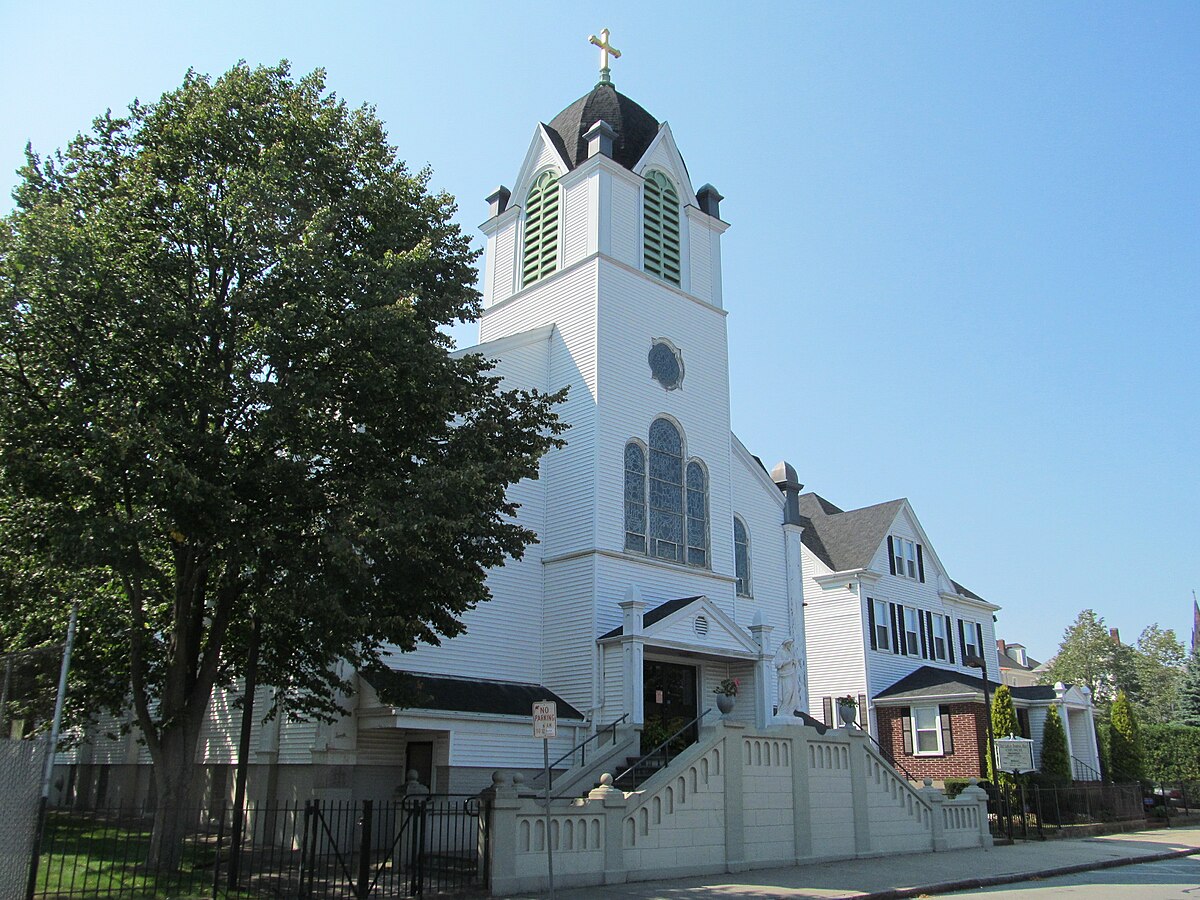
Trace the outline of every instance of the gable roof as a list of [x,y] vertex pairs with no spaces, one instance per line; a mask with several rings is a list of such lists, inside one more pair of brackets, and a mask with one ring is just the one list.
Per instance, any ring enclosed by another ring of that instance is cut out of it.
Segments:
[[864,568],[868,566],[906,501],[902,498],[850,511],[843,511],[814,492],[799,496],[803,544],[835,572]]
[[546,687],[536,684],[482,680],[404,672],[386,667],[374,667],[359,673],[378,694],[381,702],[386,705],[419,710],[434,710],[496,714],[529,717],[533,703],[538,700],[556,701],[560,718],[584,720],[583,714]]
[[[667,601],[643,614],[643,629],[648,628],[673,613],[686,607],[697,601],[703,599],[703,595],[691,596]],[[622,635],[624,626],[619,626],[600,636],[599,641]]]

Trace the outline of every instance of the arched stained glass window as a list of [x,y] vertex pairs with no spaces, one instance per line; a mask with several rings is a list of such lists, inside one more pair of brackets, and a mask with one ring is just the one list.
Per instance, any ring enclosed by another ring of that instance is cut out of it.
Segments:
[[645,453],[641,445],[635,441],[630,441],[625,448],[625,475],[624,488],[625,510],[625,549],[646,554],[646,474]]
[[525,226],[522,265],[522,286],[528,285],[553,272],[557,265],[559,211],[560,207],[560,190],[557,173],[548,171],[538,177],[529,191],[525,209]]
[[643,231],[644,271],[677,286],[681,285],[680,212],[678,193],[669,179],[661,171],[651,170],[645,175],[644,190]]
[[733,522],[735,561],[736,593],[740,596],[751,596],[749,538],[748,531],[744,523],[739,517],[735,516]]
[[683,506],[683,464],[681,435],[676,427],[667,419],[657,419],[652,423],[649,434],[649,535],[651,556],[675,562],[683,562],[684,525]]
[[708,520],[707,497],[707,477],[703,466],[697,461],[690,461],[686,470],[687,557],[686,561],[688,565],[703,567],[708,566]]

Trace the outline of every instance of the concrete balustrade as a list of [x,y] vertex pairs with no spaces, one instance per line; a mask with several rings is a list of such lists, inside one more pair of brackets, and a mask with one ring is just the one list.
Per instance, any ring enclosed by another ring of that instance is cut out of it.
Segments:
[[631,793],[614,788],[609,774],[585,798],[552,800],[549,829],[541,800],[518,796],[518,784],[506,773],[496,773],[492,789],[488,849],[492,893],[499,895],[547,888],[546,841],[551,842],[556,886],[581,886],[725,872],[846,858],[991,846],[984,791],[972,784],[953,800],[927,782],[916,788],[893,770],[859,731],[842,729],[821,735],[804,725],[776,725],[760,729],[724,722],[702,730],[701,739]]

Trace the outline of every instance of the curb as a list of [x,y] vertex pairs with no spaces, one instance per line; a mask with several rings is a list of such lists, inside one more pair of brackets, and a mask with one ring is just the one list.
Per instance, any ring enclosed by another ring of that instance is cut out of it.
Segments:
[[851,895],[852,900],[899,900],[935,894],[941,894],[1074,874],[1082,872],[1172,859],[1200,854],[1200,848],[1187,848],[1138,856],[1118,858],[1051,868],[1035,871],[962,879],[907,888],[892,889],[865,894]]

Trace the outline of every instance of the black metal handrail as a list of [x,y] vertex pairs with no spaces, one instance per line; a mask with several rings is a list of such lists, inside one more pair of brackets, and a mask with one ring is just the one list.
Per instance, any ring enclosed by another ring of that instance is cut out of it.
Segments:
[[878,750],[881,756],[894,768],[898,769],[903,772],[909,782],[919,780],[908,771],[891,753],[882,746],[870,732],[860,727],[858,729],[869,738]]
[[1074,779],[1076,766],[1083,770],[1083,774],[1091,776],[1087,780],[1100,782],[1104,781],[1101,772],[1079,759],[1071,755],[1072,767],[1072,776]]
[[[615,730],[617,726],[628,718],[629,714],[627,713],[600,729],[594,734],[585,740],[574,746],[568,751],[549,764],[548,768],[552,769],[561,762],[583,748],[592,741],[598,738],[606,732],[612,732],[615,740]],[[531,784],[546,773],[544,769],[536,774],[530,781]],[[586,752],[580,763],[580,765],[586,764]]]
[[698,724],[712,709],[705,709],[702,713],[681,727],[674,733],[648,752],[644,754],[625,770],[613,778],[614,783],[622,779],[633,771],[643,762],[657,753],[694,725]]

